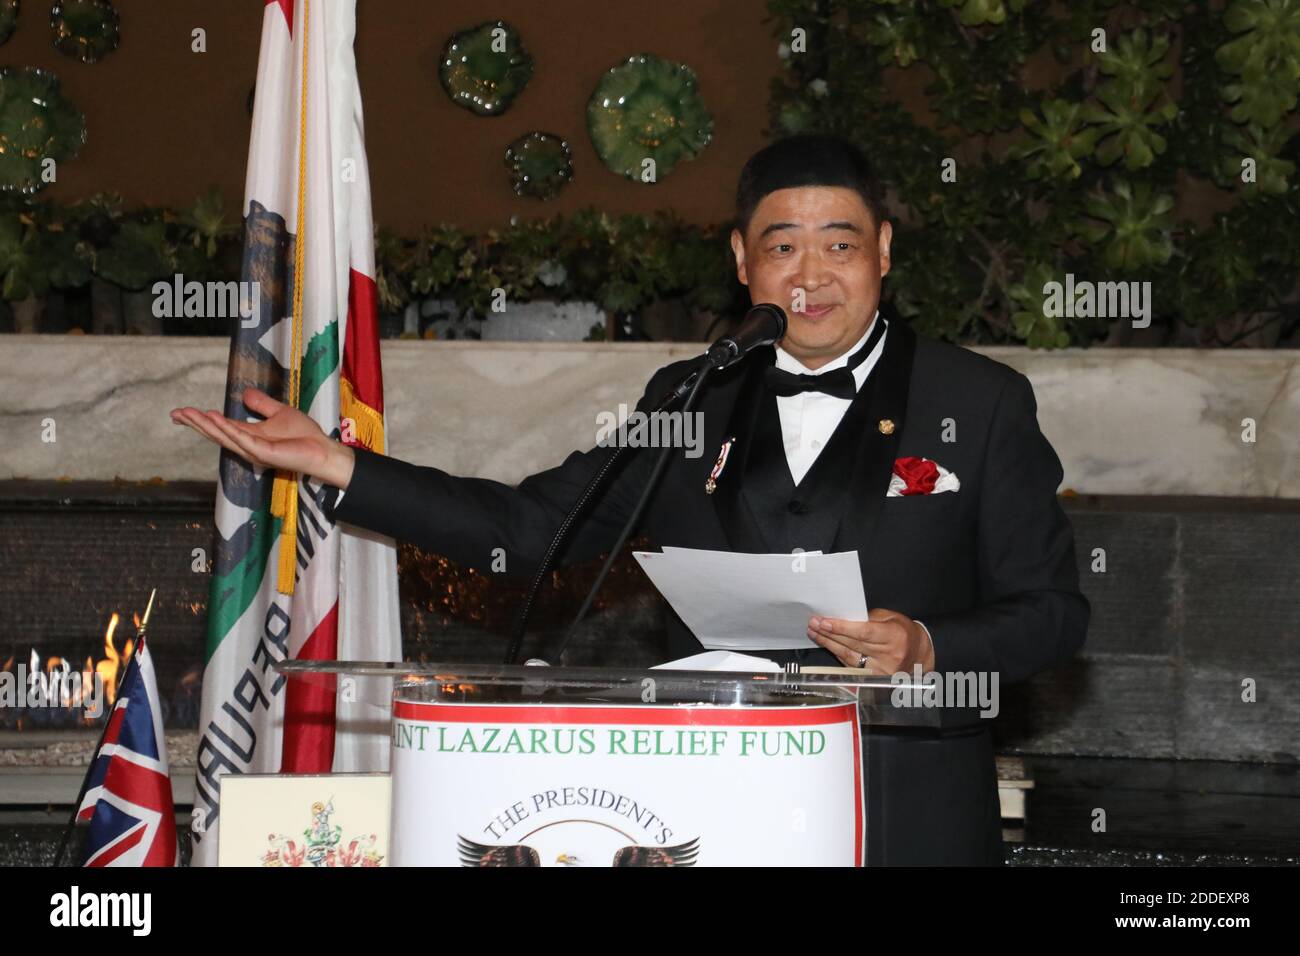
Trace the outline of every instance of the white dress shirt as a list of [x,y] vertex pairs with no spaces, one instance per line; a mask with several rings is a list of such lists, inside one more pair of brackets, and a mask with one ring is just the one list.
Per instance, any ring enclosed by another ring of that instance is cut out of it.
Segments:
[[[809,471],[851,405],[851,401],[821,392],[810,391],[790,396],[779,396],[776,398],[787,462],[796,486]],[[865,343],[874,329],[876,321],[885,322],[885,331],[870,353],[853,371],[856,389],[860,389],[882,354],[889,329],[888,321],[880,317],[878,309],[872,322],[855,345],[840,356],[818,369],[809,369],[778,345],[776,349],[775,366],[795,374],[819,375],[847,365],[850,359]],[[930,632],[923,622],[917,621],[931,646]]]
[[[778,396],[776,400],[789,470],[796,485],[802,481],[851,405],[851,401],[821,392],[810,391],[790,396]],[[852,348],[818,369],[809,369],[778,345],[776,349],[775,367],[797,374],[818,375],[847,366],[850,357],[862,347],[874,329],[876,321],[884,322],[886,330],[868,356],[853,371],[856,390],[860,389],[883,352],[889,323],[880,317],[878,310],[867,329]]]

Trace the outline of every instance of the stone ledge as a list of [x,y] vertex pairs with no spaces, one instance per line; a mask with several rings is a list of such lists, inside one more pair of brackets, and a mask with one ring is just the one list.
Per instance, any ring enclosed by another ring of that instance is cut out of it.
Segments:
[[[1040,424],[1063,462],[1064,487],[1091,494],[1160,494],[1300,498],[1300,350],[1072,349],[1049,351],[991,346],[974,350],[1026,373],[1034,385]],[[381,347],[393,455],[460,474],[512,482],[560,462],[565,451],[594,445],[598,412],[635,404],[652,372],[670,362],[698,354],[701,343],[588,343],[383,340]],[[2,477],[203,480],[216,475],[218,451],[204,440],[171,424],[166,411],[176,406],[218,407],[223,402],[229,349],[225,338],[0,335],[0,422],[11,436]],[[42,420],[55,418],[58,441],[41,442]],[[1257,442],[1240,440],[1243,417],[1257,422]]]
[[[0,767],[4,772],[12,768],[64,768],[87,767],[99,739],[99,729],[48,731],[44,730],[0,731]],[[184,768],[193,773],[199,735],[195,729],[164,732],[170,768],[174,771]]]

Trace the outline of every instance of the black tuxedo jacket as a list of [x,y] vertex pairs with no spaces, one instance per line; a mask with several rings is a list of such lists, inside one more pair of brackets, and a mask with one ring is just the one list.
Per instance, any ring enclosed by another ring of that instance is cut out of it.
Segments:
[[[755,552],[786,550],[792,534],[807,537],[804,550],[858,550],[867,604],[899,611],[925,623],[933,639],[937,672],[996,672],[1000,686],[1018,681],[1071,657],[1083,644],[1091,607],[1079,591],[1072,530],[1055,496],[1063,475],[1058,458],[1038,427],[1032,387],[1021,373],[968,350],[918,336],[897,317],[889,322],[882,355],[808,475],[795,487],[774,438],[775,402],[762,386],[763,367],[774,361],[774,349],[762,349],[706,383],[696,408],[703,415],[704,452],[694,459],[675,451],[639,526],[654,545]],[[504,548],[510,573],[534,571],[557,526],[610,449],[595,447],[512,487],[492,480],[458,477],[359,449],[350,486],[333,517],[403,540],[471,567],[490,569],[495,549]],[[945,711],[941,729],[873,729],[864,736],[868,802],[868,862],[875,864],[991,864],[1003,858],[990,722],[969,711]],[[563,551],[561,561],[589,560],[608,550],[643,488],[655,455],[652,449],[631,453]],[[904,456],[923,456],[957,474],[958,492],[886,497],[894,462]],[[646,412],[688,371],[689,361],[658,370],[637,407]],[[664,659],[699,653],[703,647],[670,612]],[[828,652],[818,649],[770,654],[777,661],[839,664]],[[736,438],[713,495],[705,487],[723,441]]]

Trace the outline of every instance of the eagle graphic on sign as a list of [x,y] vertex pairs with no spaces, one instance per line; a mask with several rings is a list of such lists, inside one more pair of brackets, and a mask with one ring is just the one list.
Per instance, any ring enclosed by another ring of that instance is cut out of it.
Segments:
[[[524,844],[506,845],[489,845],[478,843],[460,835],[458,843],[459,856],[463,867],[542,867],[541,857],[537,850]],[[611,866],[616,867],[663,867],[695,865],[699,850],[699,837],[688,842],[672,847],[655,847],[636,845],[625,846],[615,852]],[[562,853],[556,857],[555,864],[567,866],[583,865],[584,861],[575,855]]]

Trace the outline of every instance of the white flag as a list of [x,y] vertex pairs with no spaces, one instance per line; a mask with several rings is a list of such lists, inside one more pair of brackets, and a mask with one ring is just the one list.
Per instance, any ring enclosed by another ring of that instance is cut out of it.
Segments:
[[[354,61],[355,0],[269,0],[265,5],[246,186],[243,279],[254,291],[253,315],[233,331],[224,413],[233,420],[256,420],[239,399],[250,384],[297,406],[337,439],[387,453],[378,331],[372,223],[360,95]],[[388,770],[388,688],[377,679],[335,687],[323,681],[285,680],[272,666],[282,659],[400,660],[401,654],[395,551],[392,540],[332,524],[325,515],[331,489],[306,476],[264,471],[223,450],[216,510],[218,545],[209,607],[195,802],[195,864],[216,864],[220,778],[224,773]]]

